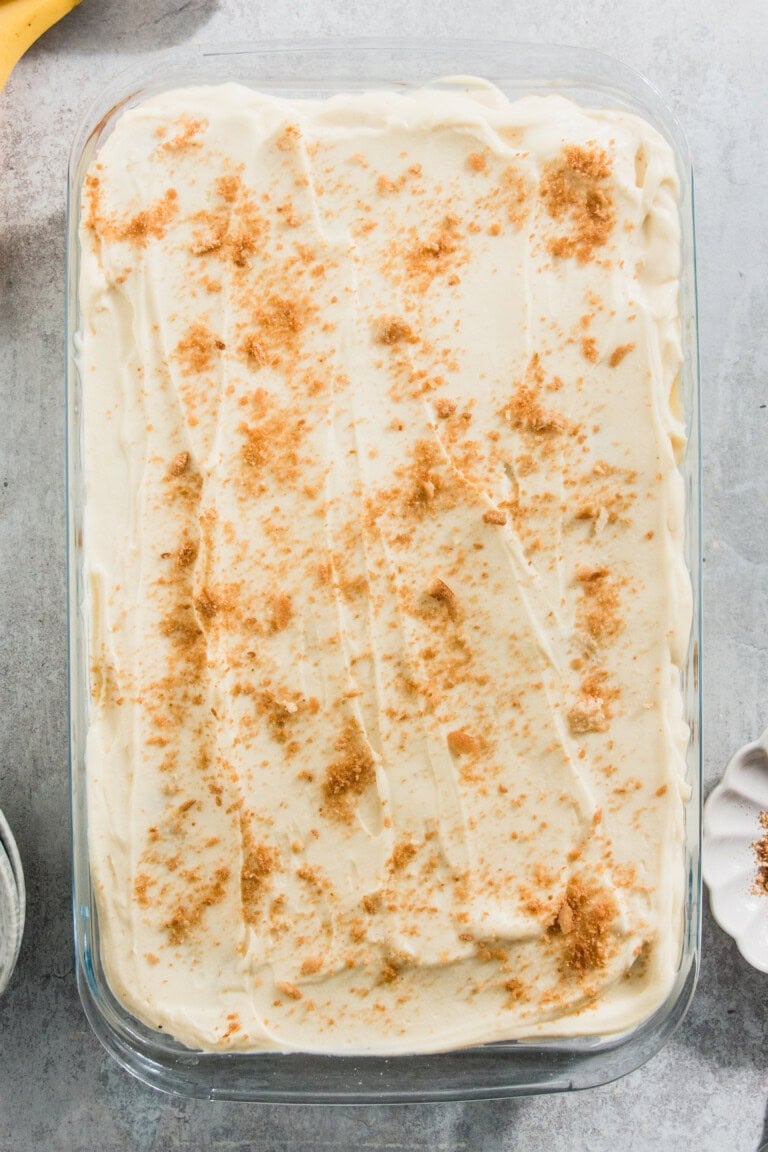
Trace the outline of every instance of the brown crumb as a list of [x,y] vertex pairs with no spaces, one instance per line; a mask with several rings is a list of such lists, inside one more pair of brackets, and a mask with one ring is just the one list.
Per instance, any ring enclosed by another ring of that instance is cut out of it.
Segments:
[[564,903],[559,910],[556,920],[549,930],[552,936],[562,940],[560,971],[563,976],[573,976],[582,979],[591,973],[604,967],[615,951],[611,938],[613,924],[618,914],[618,909],[612,895],[606,890],[574,876],[569,882]]
[[607,243],[615,224],[615,214],[609,181],[611,176],[611,163],[607,153],[597,147],[590,148],[571,145],[564,148],[560,156],[546,165],[539,190],[545,209],[555,221],[568,221],[571,230],[549,240],[548,249],[554,256],[563,258],[574,257],[582,264],[591,260],[595,249]]
[[421,290],[426,290],[436,276],[444,274],[457,265],[466,262],[467,256],[458,233],[459,219],[454,215],[450,214],[445,216],[441,225],[425,240],[417,240],[406,254],[406,264],[409,274]]
[[764,834],[752,844],[757,864],[757,873],[753,887],[754,893],[758,895],[768,895],[768,811],[761,811],[759,815],[759,822]]
[[199,624],[192,603],[180,603],[160,623],[160,634],[167,638],[179,654],[187,658],[193,666],[199,666],[204,657],[205,651],[204,633]]
[[234,1035],[242,1030],[240,1019],[237,1013],[231,1013],[227,1015],[227,1027],[221,1038],[225,1040]]
[[277,149],[282,152],[288,152],[293,150],[297,147],[301,137],[301,131],[297,124],[288,124],[277,139],[276,144]]
[[171,477],[179,477],[186,471],[189,465],[191,457],[189,451],[181,451],[174,456],[168,468],[168,475]]
[[156,882],[150,876],[145,873],[139,873],[134,882],[134,891],[137,901],[141,907],[149,907],[151,903],[149,895],[149,890]]
[[575,735],[581,735],[586,733],[607,731],[612,717],[612,704],[620,694],[619,690],[609,684],[608,674],[604,669],[596,668],[584,677],[579,688],[579,696],[576,702],[569,710],[567,716],[571,732]]
[[378,319],[374,325],[374,338],[376,343],[392,346],[402,343],[416,343],[418,339],[410,324],[399,318],[392,316],[385,316]]
[[421,438],[413,445],[413,462],[398,469],[397,474],[408,482],[405,486],[396,486],[391,492],[391,499],[398,499],[402,504],[404,513],[410,513],[418,518],[439,513],[455,506],[457,497],[455,481],[448,467],[440,447],[435,441]]
[[300,407],[295,405],[281,406],[273,394],[260,387],[251,394],[249,419],[236,429],[245,437],[240,453],[244,466],[244,482],[258,493],[262,489],[264,473],[269,472],[282,484],[296,484],[306,468],[307,458],[301,450],[307,431],[307,420]]
[[[319,704],[315,697],[305,698],[299,693],[286,693],[287,699],[280,699],[267,689],[255,690],[250,686],[236,685],[233,690],[234,694],[243,694],[252,696],[257,714],[265,718],[272,738],[277,743],[286,745],[286,754],[291,755],[293,744],[291,738],[291,725],[301,714],[308,712],[314,715],[319,709]],[[313,779],[310,772],[299,773],[301,779]]]
[[394,180],[382,173],[376,180],[376,188],[378,192],[382,196],[400,191],[404,182],[402,179]]
[[540,436],[561,433],[565,427],[565,422],[562,416],[543,407],[532,389],[524,384],[520,384],[513,398],[501,411],[502,417],[513,426]]
[[524,380],[516,382],[513,397],[502,408],[499,413],[504,421],[522,432],[530,434],[540,442],[541,438],[560,434],[566,431],[567,423],[562,415],[543,406],[540,399],[540,394],[545,381],[545,376],[538,352],[534,353],[527,363]]
[[467,755],[473,755],[479,751],[479,742],[472,736],[464,730],[449,731],[446,738],[449,750],[456,756]]
[[215,182],[215,188],[218,196],[228,204],[234,204],[243,188],[243,183],[239,176],[230,174],[218,178]]
[[403,968],[408,962],[407,954],[389,953],[385,958],[379,973],[378,984],[387,984],[392,983],[398,979]]
[[277,849],[264,843],[255,841],[246,822],[242,820],[241,827],[243,846],[243,857],[241,868],[240,885],[244,919],[251,924],[256,923],[259,917],[261,900],[269,884],[268,878],[278,869],[280,857]]
[[249,333],[242,341],[238,347],[238,351],[252,369],[257,369],[265,366],[269,364],[270,360],[263,341],[255,333]]
[[262,334],[263,339],[274,347],[294,349],[306,324],[310,310],[305,301],[273,295],[267,299],[264,305],[257,308],[254,313],[254,319]]
[[[211,255],[221,260],[232,263],[237,268],[246,268],[260,245],[267,225],[252,198],[247,187],[239,176],[229,174],[214,180],[214,207],[197,212],[192,218],[195,228],[189,250],[193,255],[201,257]],[[216,203],[216,198],[224,203]]]
[[300,989],[295,985],[286,981],[276,981],[276,989],[283,994],[294,1000],[301,1000],[303,995]]
[[207,588],[203,588],[200,593],[195,599],[195,606],[202,617],[207,620],[213,619],[217,614],[222,606],[219,600],[213,592]]
[[91,667],[91,691],[94,702],[106,708],[123,705],[124,698],[121,694],[117,670],[105,651],[101,657],[93,660]]
[[382,984],[392,983],[399,977],[399,969],[392,961],[386,961],[382,967],[379,974],[378,982]]
[[432,582],[427,590],[427,596],[444,606],[450,619],[454,620],[458,617],[459,608],[458,599],[454,591],[440,578],[435,578]]
[[611,578],[608,569],[600,567],[578,569],[576,577],[581,586],[583,597],[577,612],[577,619],[592,639],[598,642],[605,642],[614,639],[621,631],[624,625],[624,621],[620,613],[619,583]]
[[395,845],[395,846],[388,862],[389,866],[392,871],[399,871],[406,867],[416,855],[418,850],[414,844],[408,841],[402,841]]
[[180,364],[184,375],[197,374],[210,370],[213,365],[215,354],[224,350],[225,346],[224,342],[212,333],[208,327],[202,322],[196,322],[191,326],[186,334],[177,344],[174,355]]
[[610,356],[608,361],[609,367],[614,368],[620,364],[629,353],[633,351],[635,347],[635,343],[628,343],[616,347]]
[[293,607],[291,597],[285,594],[277,594],[272,599],[272,612],[271,627],[273,632],[278,632],[283,631],[288,627],[293,615]]
[[505,1008],[512,1008],[521,1001],[525,999],[528,993],[526,987],[523,982],[516,978],[510,978],[505,981],[503,986],[508,995],[508,997],[504,1005]]
[[574,915],[572,907],[566,900],[562,905],[558,914],[557,923],[560,931],[563,935],[567,935],[573,930],[574,924]]
[[226,886],[230,876],[229,868],[219,867],[215,871],[211,880],[207,882],[194,879],[190,881],[188,892],[177,902],[171,914],[162,925],[168,935],[170,944],[178,945],[186,941],[200,924],[208,908],[220,902],[226,894]]
[[160,146],[163,151],[171,152],[200,147],[202,142],[196,138],[208,128],[208,121],[204,119],[183,118],[178,123],[179,131],[172,137],[164,141]]
[[351,798],[361,796],[375,781],[375,762],[369,746],[358,724],[354,721],[346,724],[335,744],[335,749],[342,754],[327,767],[323,787],[324,808],[335,817],[347,821],[351,819]]
[[98,178],[86,177],[86,189],[90,198],[89,213],[84,225],[93,230],[103,239],[133,243],[138,247],[145,247],[150,238],[159,239],[163,238],[169,224],[175,217],[179,211],[178,194],[174,188],[168,189],[162,198],[149,208],[144,209],[122,221],[104,218],[100,213],[100,187]]
[[434,403],[435,408],[437,415],[440,419],[445,419],[451,416],[456,412],[457,406],[456,402],[448,398],[437,398]]
[[607,731],[610,725],[605,710],[605,703],[601,697],[585,693],[581,695],[577,702],[568,710],[567,716],[570,730],[573,735],[580,735],[595,732]]
[[176,555],[176,566],[179,568],[185,568],[194,564],[198,554],[198,545],[192,542],[185,542],[178,551]]

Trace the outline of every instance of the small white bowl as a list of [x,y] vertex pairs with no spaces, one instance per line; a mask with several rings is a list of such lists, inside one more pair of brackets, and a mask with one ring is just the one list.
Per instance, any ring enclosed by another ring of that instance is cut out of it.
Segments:
[[703,877],[709,889],[711,910],[717,923],[733,937],[743,957],[756,969],[768,974],[768,894],[756,893],[755,884],[758,873],[758,865],[753,845],[766,833],[759,820],[761,812],[768,811],[768,729],[758,740],[741,748],[730,761],[720,783],[709,796],[704,809],[703,836]]
[[23,934],[25,915],[25,887],[21,862],[15,840],[0,809],[0,995],[7,985],[16,964]]

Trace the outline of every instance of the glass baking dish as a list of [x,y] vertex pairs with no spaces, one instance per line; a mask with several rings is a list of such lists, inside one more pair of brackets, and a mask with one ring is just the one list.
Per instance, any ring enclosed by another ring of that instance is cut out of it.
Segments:
[[[102,94],[81,123],[70,155],[68,208],[68,355],[69,653],[74,925],[78,986],[87,1017],[105,1048],[132,1074],[155,1088],[188,1096],[281,1102],[372,1103],[492,1098],[584,1088],[606,1083],[635,1069],[660,1049],[683,1017],[693,994],[698,968],[701,898],[700,873],[700,486],[699,411],[692,171],[683,132],[655,89],[638,74],[610,58],[580,49],[496,42],[343,40],[191,49],[149,58],[117,78]],[[81,190],[86,170],[121,111],[161,91],[183,85],[235,81],[281,96],[328,96],[340,90],[418,86],[439,77],[471,74],[488,78],[512,98],[532,92],[557,92],[592,107],[620,107],[639,113],[663,134],[674,148],[681,188],[682,273],[680,306],[684,357],[680,386],[689,438],[683,468],[686,497],[686,557],[693,588],[693,620],[683,679],[686,716],[691,732],[687,761],[690,796],[686,812],[684,925],[677,978],[667,1001],[647,1021],[623,1034],[562,1040],[503,1042],[439,1054],[390,1057],[339,1057],[297,1053],[213,1054],[194,1052],[134,1018],[111,993],[100,959],[98,914],[89,869],[84,751],[88,719],[88,678],[82,554],[84,498],[81,387],[75,355],[79,322],[79,222]]]

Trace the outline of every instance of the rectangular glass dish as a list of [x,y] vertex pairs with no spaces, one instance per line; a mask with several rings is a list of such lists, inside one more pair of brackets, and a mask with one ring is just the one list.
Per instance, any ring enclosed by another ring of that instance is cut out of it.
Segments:
[[[376,1103],[501,1097],[589,1087],[607,1082],[635,1069],[659,1049],[682,1018],[695,989],[700,931],[700,542],[699,413],[692,175],[686,143],[677,123],[654,89],[640,76],[609,58],[571,48],[479,42],[435,42],[342,41],[212,49],[198,48],[150,59],[116,79],[86,116],[74,142],[69,171],[67,304],[68,346],[69,653],[74,921],[78,987],[88,1019],[107,1050],[131,1073],[156,1088],[190,1096],[283,1102]],[[662,134],[673,148],[680,187],[681,268],[679,305],[683,354],[680,388],[688,441],[682,469],[685,491],[685,557],[692,585],[693,618],[682,682],[685,716],[691,734],[687,754],[689,795],[685,823],[685,893],[681,951],[674,985],[665,1003],[638,1027],[613,1036],[496,1043],[432,1055],[359,1057],[270,1052],[240,1054],[195,1052],[136,1019],[111,992],[101,962],[98,914],[89,861],[85,748],[89,717],[88,641],[83,570],[84,467],[82,386],[76,356],[82,306],[79,299],[81,194],[86,171],[124,108],[135,106],[156,93],[188,85],[236,81],[271,95],[324,98],[338,92],[418,87],[438,78],[471,74],[489,80],[511,99],[531,93],[558,93],[592,108],[621,108],[640,115]]]

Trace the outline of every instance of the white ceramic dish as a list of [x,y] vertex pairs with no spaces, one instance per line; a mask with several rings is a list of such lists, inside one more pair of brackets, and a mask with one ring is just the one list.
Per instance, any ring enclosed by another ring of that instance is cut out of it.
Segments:
[[4,990],[14,969],[20,948],[25,918],[25,888],[20,857],[13,837],[6,820],[0,810],[0,994]]
[[0,844],[4,849],[14,874],[23,910],[25,906],[25,887],[21,860],[16,843],[7,821],[3,813],[0,809]]
[[760,823],[760,813],[768,810],[768,729],[759,739],[741,748],[730,761],[720,783],[710,795],[704,809],[703,838],[703,876],[709,890],[712,912],[719,925],[734,938],[741,954],[756,969],[768,974],[768,894],[759,893],[755,888],[758,866],[753,844],[766,833]]

